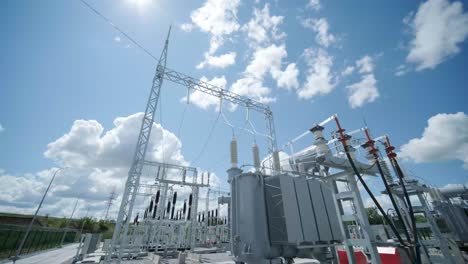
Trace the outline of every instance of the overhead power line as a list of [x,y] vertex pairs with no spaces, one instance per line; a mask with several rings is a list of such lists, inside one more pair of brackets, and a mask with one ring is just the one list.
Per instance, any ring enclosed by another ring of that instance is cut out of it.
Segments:
[[84,0],[79,0],[92,11],[113,27],[113,28],[119,32],[148,55],[152,57],[154,60],[158,61],[158,58],[155,56],[149,51],[141,45],[134,39],[126,33],[116,25],[109,19],[91,5],[87,2]]

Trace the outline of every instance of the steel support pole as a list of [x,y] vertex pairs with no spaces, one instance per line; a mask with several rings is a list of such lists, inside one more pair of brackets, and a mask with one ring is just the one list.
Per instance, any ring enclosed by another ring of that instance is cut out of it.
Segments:
[[69,225],[72,219],[78,204],[79,198],[77,198],[72,212],[65,228],[65,230],[62,238],[59,247],[62,247],[68,230]]
[[23,237],[21,242],[16,252],[15,256],[11,258],[14,264],[20,257],[19,256],[25,243],[28,236],[31,230],[32,226],[36,219],[37,215],[50,188],[58,172],[63,170],[67,168],[65,167],[66,168],[61,168],[56,170],[53,175],[45,192],[40,202],[30,223],[24,236]]

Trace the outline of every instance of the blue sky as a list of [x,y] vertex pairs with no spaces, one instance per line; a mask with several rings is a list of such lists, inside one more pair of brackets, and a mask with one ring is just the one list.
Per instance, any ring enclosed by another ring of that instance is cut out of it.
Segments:
[[[336,112],[347,129],[351,130],[364,126],[364,119],[375,136],[389,134],[393,143],[405,158],[404,167],[413,174],[436,186],[468,183],[468,128],[466,83],[468,20],[465,2],[443,0],[417,1],[259,1],[194,1],[140,0],[88,1],[92,5],[152,53],[159,57],[169,25],[173,26],[168,55],[168,67],[198,78],[204,78],[226,88],[269,103],[274,113],[277,136],[279,146]],[[38,195],[46,182],[49,168],[71,164],[110,175],[117,185],[126,176],[92,160],[96,137],[92,131],[101,125],[104,133],[118,127],[113,121],[118,117],[125,117],[121,124],[134,119],[128,117],[144,110],[155,68],[155,61],[77,0],[73,1],[2,1],[0,11],[0,30],[2,37],[0,44],[0,148],[1,177],[13,186],[26,186],[37,189]],[[226,189],[224,172],[229,166],[227,152],[231,131],[221,120],[217,123],[212,137],[203,153],[199,153],[217,115],[217,101],[204,98],[185,104],[182,99],[186,94],[185,88],[165,82],[162,93],[162,114],[157,113],[157,122],[177,137],[170,137],[181,144],[169,148],[174,161],[184,162],[216,173]],[[37,195],[30,197],[25,192],[9,193],[0,198],[2,210],[29,211]],[[63,194],[72,187],[63,182],[55,192],[46,211],[59,214],[69,211],[60,203],[63,197],[72,198],[78,194]],[[241,161],[250,163],[250,147],[254,141],[253,136],[236,130],[241,148]],[[244,126],[245,112],[241,107],[232,112],[225,106],[223,112],[238,127]],[[120,135],[118,143],[125,146],[118,155],[133,152],[132,145],[137,137]],[[92,196],[91,203],[97,213],[102,207],[105,194]],[[261,116],[253,114],[252,120],[258,131],[265,131]],[[262,154],[266,155],[265,138],[257,137]],[[107,141],[98,143],[112,158],[112,147],[102,146]],[[73,184],[82,184],[82,178],[71,177]],[[212,59],[201,67],[197,67],[206,56]],[[97,120],[77,124],[75,120]],[[300,144],[307,145],[313,138],[309,138]],[[183,158],[172,155],[179,150]],[[106,191],[105,183],[101,182],[102,192]]]

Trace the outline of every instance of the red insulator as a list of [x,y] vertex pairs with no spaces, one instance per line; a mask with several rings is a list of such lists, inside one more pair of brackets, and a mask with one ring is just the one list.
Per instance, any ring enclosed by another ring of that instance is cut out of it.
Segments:
[[374,148],[370,150],[369,149],[369,153],[371,154],[375,154],[379,151],[375,148]]
[[387,152],[391,152],[396,149],[394,148],[396,147],[391,146],[388,146],[386,149]]

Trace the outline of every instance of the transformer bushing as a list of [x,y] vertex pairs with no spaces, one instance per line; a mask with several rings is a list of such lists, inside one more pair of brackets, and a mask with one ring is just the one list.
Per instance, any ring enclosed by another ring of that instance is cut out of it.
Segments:
[[317,125],[310,129],[310,132],[314,133],[313,134],[315,139],[314,144],[316,147],[316,152],[318,157],[324,156],[330,152],[329,148],[327,144],[327,139],[326,141],[323,135],[324,126]]

